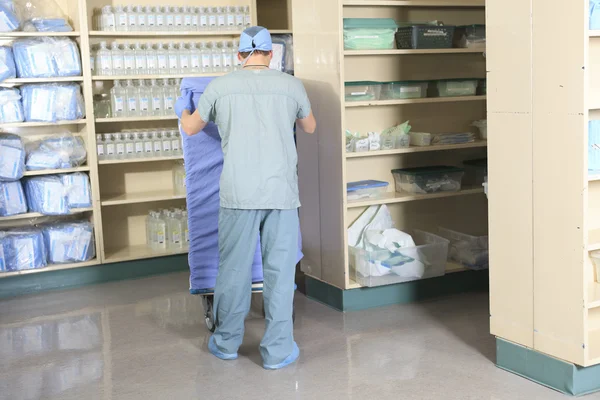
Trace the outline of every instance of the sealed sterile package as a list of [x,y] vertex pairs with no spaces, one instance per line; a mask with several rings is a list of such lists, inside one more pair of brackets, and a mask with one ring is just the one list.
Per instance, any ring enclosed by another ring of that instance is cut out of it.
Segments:
[[600,30],[600,0],[590,0],[589,5],[589,29],[592,30]]
[[14,271],[42,268],[47,266],[47,261],[46,248],[41,230],[34,228],[20,228],[5,232],[4,246],[3,247],[7,270]]
[[15,0],[17,4],[22,11],[25,31],[54,32],[68,32],[73,30],[68,21],[67,17],[55,1],[51,0]]
[[84,164],[88,155],[82,138],[78,136],[74,136],[69,132],[65,132],[40,141],[33,142],[27,145],[27,151],[26,170],[33,170],[58,169],[77,167]]
[[6,233],[1,231],[0,231],[0,272],[4,272],[8,271],[7,263],[4,248],[6,244],[7,246]]
[[64,188],[67,194],[67,200],[69,208],[87,208],[92,206],[90,183],[89,177],[84,173],[75,173],[71,174],[66,174],[61,176]]
[[62,84],[37,84],[23,85],[21,91],[23,98],[23,109],[26,121],[31,122],[56,122],[62,120],[75,120],[85,117],[83,98],[81,94],[81,87],[77,84]]
[[27,213],[27,206],[24,191],[20,181],[16,181],[14,182],[0,182],[0,217],[3,217]]
[[24,174],[25,151],[23,145],[19,136],[7,134],[0,134],[0,181],[15,181],[21,179]]
[[81,63],[77,44],[72,40],[68,38],[61,38],[46,37],[42,38],[28,38],[18,40],[13,43],[13,52],[18,75],[21,78],[33,78],[63,76],[77,76],[81,75]]
[[93,235],[93,225],[86,221],[78,221],[50,224],[42,228],[46,246],[48,253],[48,262],[51,264],[57,264],[89,261],[95,257],[95,247]]
[[0,0],[0,32],[9,32],[18,30],[21,20],[18,10],[12,0]]
[[21,99],[21,95],[18,89],[0,88],[0,123],[8,123],[23,122],[24,118],[24,114]]
[[278,70],[286,73],[293,74],[294,70],[293,57],[293,48],[292,35],[286,35],[272,35],[273,51],[273,57],[270,64],[270,68]]
[[13,53],[11,47],[7,46],[0,46],[0,81],[4,81],[4,80],[12,78],[16,78],[16,68],[14,60]]
[[70,209],[68,204],[67,191],[60,176],[52,175],[28,178],[24,180],[24,185],[28,207],[31,212],[37,212],[44,215],[66,215],[70,213]]

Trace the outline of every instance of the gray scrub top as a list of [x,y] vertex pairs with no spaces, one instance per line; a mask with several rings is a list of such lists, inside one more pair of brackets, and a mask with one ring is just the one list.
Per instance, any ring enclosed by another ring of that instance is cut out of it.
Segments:
[[220,199],[221,207],[235,209],[294,209],[300,206],[298,191],[297,164],[297,155],[293,133],[293,127],[296,119],[306,118],[310,114],[311,106],[303,84],[299,79],[279,71],[265,69],[263,70],[241,70],[216,79],[209,84],[198,103],[198,112],[204,122],[211,121],[217,123],[222,140],[222,147],[224,155],[224,165],[220,183]]

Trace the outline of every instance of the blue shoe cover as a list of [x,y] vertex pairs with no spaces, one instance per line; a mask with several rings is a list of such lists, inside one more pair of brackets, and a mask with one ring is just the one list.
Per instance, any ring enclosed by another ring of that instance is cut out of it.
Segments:
[[282,362],[278,364],[273,365],[263,364],[263,368],[267,369],[268,370],[275,370],[280,369],[289,365],[293,363],[298,359],[300,354],[299,349],[296,343],[294,341],[292,353]]
[[234,360],[238,358],[238,354],[237,353],[231,354],[227,354],[222,352],[218,350],[217,345],[216,347],[214,336],[210,336],[208,344],[208,348],[211,354],[222,360]]

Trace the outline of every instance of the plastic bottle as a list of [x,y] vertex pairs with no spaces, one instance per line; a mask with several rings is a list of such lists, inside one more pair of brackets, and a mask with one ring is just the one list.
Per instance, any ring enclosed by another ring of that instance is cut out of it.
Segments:
[[108,75],[112,75],[113,71],[112,62],[111,51],[109,50],[105,41],[102,41],[98,50],[96,54],[96,69],[99,75],[103,75],[104,76]]
[[167,249],[167,244],[166,237],[167,227],[166,222],[163,216],[157,213],[155,224],[155,249],[159,251],[163,251]]
[[147,29],[148,31],[152,31],[156,30],[156,14],[151,6],[147,6],[143,9],[146,15],[146,23]]
[[135,56],[135,52],[128,43],[124,43],[123,46],[124,69],[124,75],[133,75],[136,73]]
[[212,67],[212,72],[217,72],[215,73],[221,72],[223,71],[222,62],[222,57],[221,50],[218,45],[217,41],[212,41],[211,44]]
[[146,51],[147,63],[147,73],[151,75],[158,74],[159,72],[158,68],[158,64],[157,53],[153,47],[152,43],[147,42],[145,46]]
[[171,144],[171,140],[169,131],[162,131],[161,135],[162,145],[162,155],[165,157],[169,157],[172,155]]
[[226,29],[230,31],[231,31],[235,30],[236,26],[236,7],[232,6],[228,6],[225,8],[226,24]]
[[237,31],[241,31],[244,29],[245,23],[245,18],[244,7],[239,5],[236,9],[235,20],[235,28]]
[[200,44],[200,48],[201,68],[201,72],[204,73],[208,73],[212,72],[212,56],[211,51],[208,47],[206,42],[201,42]]
[[199,20],[199,24],[198,29],[201,31],[207,31],[209,28],[209,9],[205,7],[200,7],[198,8]]
[[152,115],[150,108],[150,93],[149,87],[146,86],[144,80],[139,80],[138,83],[139,101],[138,99],[139,109],[139,116],[148,116]]
[[127,115],[125,103],[126,103],[126,94],[123,87],[121,86],[120,81],[116,80],[113,86],[110,91],[111,97],[111,109],[112,117],[118,118],[123,117]]
[[142,135],[144,154],[145,157],[152,157],[154,156],[154,152],[152,139],[149,133],[147,132],[143,132]]
[[135,116],[139,116],[139,92],[137,87],[135,87],[132,80],[127,80],[126,85],[127,103],[126,108],[127,106],[127,114],[131,117]]
[[216,7],[217,21],[217,30],[222,31],[227,29],[226,22],[226,15],[225,8],[223,7]]
[[166,216],[168,233],[169,232],[167,241],[169,249],[176,250],[181,249],[184,247],[182,238],[183,234],[181,221],[175,213],[176,212],[168,212]]
[[173,130],[170,134],[171,142],[171,151],[173,156],[181,155],[182,153],[181,142],[181,138],[179,133],[177,130]]
[[96,136],[96,140],[97,154],[98,160],[103,160],[106,158],[105,143],[103,138],[101,134],[97,134]]
[[188,215],[188,214],[186,210],[182,210],[180,216],[182,222],[183,238],[183,243],[185,248],[189,247],[189,241],[190,243],[189,236]]
[[93,45],[91,46],[90,47],[90,63],[91,73],[92,75],[96,75],[96,60],[97,46]]
[[227,40],[223,40],[222,43],[221,49],[222,61],[222,68],[223,72],[231,72],[233,69],[233,61],[231,51],[231,42]]
[[151,107],[151,115],[158,116],[163,115],[163,95],[162,88],[158,85],[156,80],[152,78],[150,85]]
[[169,41],[167,49],[168,65],[168,73],[171,74],[178,74],[179,72],[179,52],[174,43]]
[[117,42],[112,42],[110,51],[112,60],[112,70],[114,75],[125,75],[124,68],[124,54]]
[[128,31],[132,31],[134,32],[138,31],[137,21],[138,21],[137,13],[135,11],[133,6],[129,4],[126,8],[127,16],[127,23]]
[[135,139],[134,141],[135,136],[134,134],[126,133],[127,134],[122,134],[122,138],[125,144],[125,158],[128,159],[132,159],[136,157],[135,150]]
[[176,7],[172,7],[174,19],[174,30],[177,31],[183,31],[184,29],[184,16],[180,7],[174,6]]
[[156,247],[156,219],[155,212],[151,210],[146,217],[146,243],[150,248],[155,249]]
[[157,66],[158,74],[169,74],[169,67],[168,52],[164,47],[163,43],[158,43],[155,50],[157,58]]
[[200,15],[199,12],[199,8],[197,7],[189,7],[189,9],[191,25],[189,28],[190,31],[197,31],[199,28],[200,21],[199,20]]
[[186,46],[184,42],[180,42],[178,47],[179,57],[179,73],[184,74],[186,74],[190,72],[190,51]]
[[153,149],[154,157],[161,157],[162,155],[162,139],[161,135],[159,131],[153,131],[152,134]]
[[238,57],[239,40],[234,40],[232,44],[231,50],[233,65],[233,70],[236,71],[240,70],[242,67],[242,62]]
[[115,133],[112,135],[112,139],[115,144],[116,156],[117,159],[124,159],[125,157],[125,143],[121,134]]
[[144,157],[144,140],[143,135],[142,133],[132,134],[134,141],[134,146],[135,158],[140,158]]
[[201,59],[200,52],[195,42],[190,42],[189,45],[190,67],[189,72],[192,73],[197,73],[201,72],[202,68],[201,67]]
[[245,27],[244,29],[252,26],[252,17],[250,9],[250,6],[245,6],[244,11]]
[[165,15],[165,27],[167,31],[173,31],[175,27],[175,17],[171,7],[167,6],[164,6],[163,11]]
[[156,6],[152,9],[155,15],[156,21],[156,30],[159,31],[166,31],[166,25],[165,16],[160,7]]
[[104,141],[105,145],[106,155],[105,159],[110,160],[115,159],[116,157],[116,150],[114,141],[112,139],[112,135],[107,133],[108,134],[104,134]]
[[103,31],[116,31],[116,24],[115,15],[110,5],[106,5],[102,7],[101,18],[101,25],[100,29]]
[[208,9],[207,7],[208,19],[208,30],[213,31],[217,31],[217,8],[215,7],[209,7]]
[[140,31],[146,31],[147,29],[147,16],[143,6],[139,5],[135,7],[135,11],[137,16],[137,30]]
[[136,42],[134,46],[135,64],[135,75],[144,75],[148,73],[147,64],[147,57],[146,50],[142,46],[140,42]]
[[116,7],[114,12],[116,25],[116,31],[127,31],[128,29],[128,18],[127,13],[121,5],[116,6]]

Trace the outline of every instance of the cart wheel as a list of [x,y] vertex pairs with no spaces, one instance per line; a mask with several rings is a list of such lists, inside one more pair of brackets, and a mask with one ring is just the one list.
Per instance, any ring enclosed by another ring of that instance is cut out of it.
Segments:
[[216,327],[214,319],[213,310],[213,300],[212,296],[204,296],[202,301],[203,303],[205,314],[205,323],[207,328],[210,332],[214,332]]

